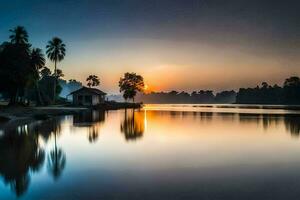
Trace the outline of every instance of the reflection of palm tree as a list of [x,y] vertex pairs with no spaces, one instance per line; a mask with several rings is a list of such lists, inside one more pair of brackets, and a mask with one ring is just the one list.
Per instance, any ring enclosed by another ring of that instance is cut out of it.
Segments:
[[55,144],[54,150],[51,151],[49,156],[48,159],[48,169],[49,171],[52,175],[55,180],[57,180],[61,175],[63,170],[64,170],[66,162],[66,156],[62,149],[57,148],[56,137],[56,132],[54,132]]
[[38,149],[35,153],[31,159],[31,170],[35,172],[39,171],[43,165],[44,160],[45,156],[45,153],[43,149]]
[[38,124],[35,128],[36,133],[40,135],[44,140],[46,143],[49,140],[50,136],[54,133],[59,134],[57,133],[61,133],[61,123],[60,119],[56,118],[53,118],[49,119],[40,124]]
[[122,133],[126,134],[125,135],[126,140],[135,140],[138,138],[142,137],[144,132],[144,119],[140,114],[139,112],[137,113],[136,114],[133,108],[132,111],[128,114],[126,109],[125,111],[125,116],[120,128]]

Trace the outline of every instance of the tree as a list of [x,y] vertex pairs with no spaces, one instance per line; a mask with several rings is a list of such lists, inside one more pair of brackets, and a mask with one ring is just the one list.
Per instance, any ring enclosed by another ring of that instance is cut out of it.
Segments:
[[269,86],[267,82],[262,82],[262,88],[267,89]]
[[67,85],[69,90],[69,94],[70,93],[81,88],[82,87],[82,83],[81,82],[74,79],[70,79]]
[[[63,70],[57,69],[56,72],[56,76],[58,79],[62,77],[64,77],[64,75],[62,71]],[[54,75],[55,77],[55,72]]]
[[28,81],[31,77],[29,76],[32,71],[30,64],[30,45],[28,42],[28,36],[27,32],[23,26],[18,26],[10,30],[11,34],[9,37],[11,42],[5,42],[1,45],[0,52],[0,90],[4,93],[10,97],[10,104],[14,104],[20,100],[23,100],[18,98],[19,96],[24,97],[24,89]]
[[51,74],[51,70],[47,67],[43,67],[43,68],[40,73],[41,73],[42,78],[43,77],[50,76]]
[[65,50],[65,45],[61,39],[57,37],[54,37],[52,40],[48,41],[48,45],[46,47],[47,50],[46,53],[49,59],[53,62],[55,67],[54,72],[55,79],[54,84],[53,99],[53,103],[55,103],[56,93],[57,75],[56,76],[57,68],[57,62],[59,62],[63,60],[65,56],[66,48]]
[[33,69],[33,80],[35,84],[34,84],[36,88],[37,96],[37,105],[41,105],[42,103],[41,95],[40,92],[39,88],[38,81],[40,78],[40,71],[45,65],[45,59],[44,54],[43,54],[41,49],[37,48],[33,48],[35,49],[32,49],[30,57],[31,57],[31,65]]
[[120,92],[123,92],[123,96],[125,100],[130,99],[132,99],[134,103],[134,96],[135,97],[137,92],[140,91],[140,92],[143,91],[144,85],[143,77],[134,73],[126,73],[125,72],[124,77],[121,77],[119,82]]
[[10,104],[14,104],[22,100],[18,98],[24,96],[24,89],[28,82],[32,78],[31,76],[32,72],[32,68],[30,64],[30,52],[29,45],[25,44],[14,44],[6,42],[2,45],[0,53],[0,88],[1,92],[5,93],[9,96],[10,100]]
[[88,87],[94,87],[99,85],[100,84],[100,80],[99,80],[98,76],[94,75],[89,75],[86,80],[87,82]]
[[300,85],[300,78],[295,76],[289,78],[287,78],[284,83],[284,87],[299,87]]
[[290,104],[299,104],[300,102],[300,78],[295,76],[292,77],[288,78],[287,78],[284,83],[284,90],[283,94],[285,103]]
[[24,27],[22,26],[18,26],[13,29],[9,30],[12,34],[9,37],[11,41],[12,44],[27,44],[28,42],[28,34]]

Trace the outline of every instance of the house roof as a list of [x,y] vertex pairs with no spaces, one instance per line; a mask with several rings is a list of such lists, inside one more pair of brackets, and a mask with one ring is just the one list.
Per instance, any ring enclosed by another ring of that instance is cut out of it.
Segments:
[[91,93],[98,95],[106,95],[106,93],[98,89],[94,88],[83,87],[70,93],[70,95],[72,95],[76,93],[84,92]]

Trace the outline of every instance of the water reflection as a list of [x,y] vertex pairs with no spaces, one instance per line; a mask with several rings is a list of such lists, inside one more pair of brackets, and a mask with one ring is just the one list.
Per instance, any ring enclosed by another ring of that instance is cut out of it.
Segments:
[[[195,120],[199,120],[202,122],[212,122],[217,119],[220,119],[225,122],[237,122],[241,124],[256,124],[257,126],[261,125],[265,130],[269,129],[272,126],[277,126],[281,123],[283,123],[287,131],[293,136],[299,137],[300,133],[300,114],[268,114],[246,113],[230,113],[224,112],[226,113],[210,112],[201,112],[179,111],[157,111],[147,110],[147,114],[152,117],[160,117],[167,116],[173,119],[179,119],[188,120],[189,117],[191,117]],[[140,117],[140,123],[142,120]]]
[[142,112],[135,112],[135,110],[133,109],[126,109],[124,113],[124,118],[120,126],[120,130],[124,135],[126,140],[128,141],[132,140],[136,140],[143,137],[144,131],[144,116]]
[[83,127],[87,128],[87,136],[90,143],[92,143],[96,142],[99,136],[100,130],[100,126],[105,120],[105,112],[100,110],[87,110],[74,115],[73,120],[73,126],[76,127]]
[[48,157],[48,167],[49,173],[53,176],[54,180],[57,180],[61,175],[63,170],[64,170],[66,162],[66,156],[62,149],[57,147],[57,131],[54,131],[54,149],[50,151],[50,155]]
[[45,157],[45,153],[39,144],[38,134],[33,134],[27,130],[31,130],[26,126],[22,126],[14,129],[7,130],[4,135],[0,139],[0,174],[4,179],[4,183],[9,185],[12,190],[17,196],[21,196],[28,188],[30,181],[30,172],[38,172],[41,168],[44,162]]
[[[0,127],[0,175],[7,186],[18,196],[24,194],[34,180],[31,175],[40,173],[43,168],[48,172],[47,177],[52,177],[58,183],[63,175],[69,181],[74,177],[68,177],[66,166],[75,167],[74,162],[78,165],[81,161],[75,160],[79,158],[91,157],[85,166],[80,166],[80,170],[87,169],[97,171],[98,163],[114,163],[104,168],[105,164],[100,164],[103,169],[117,168],[116,172],[123,170],[118,167],[118,163],[125,163],[123,167],[127,164],[129,169],[132,161],[125,161],[118,157],[132,153],[127,149],[129,145],[122,146],[124,138],[128,141],[143,141],[143,146],[131,145],[133,150],[144,147],[143,151],[137,151],[140,163],[134,166],[140,166],[146,163],[149,168],[157,164],[147,161],[148,155],[158,152],[156,159],[168,166],[167,159],[171,159],[170,163],[174,166],[178,165],[176,159],[172,160],[173,154],[167,151],[169,147],[180,156],[182,165],[189,157],[192,161],[187,163],[196,168],[197,158],[206,159],[208,164],[210,160],[203,156],[210,148],[214,148],[218,139],[222,138],[221,142],[225,150],[229,149],[227,154],[234,157],[235,149],[230,149],[224,138],[234,141],[236,136],[247,134],[251,135],[253,141],[257,141],[255,137],[262,132],[268,142],[275,134],[264,134],[268,129],[272,133],[278,127],[280,133],[288,133],[288,141],[291,134],[294,138],[298,138],[300,133],[300,115],[294,114],[260,114],[250,113],[246,114],[238,113],[198,112],[137,110],[128,109],[120,111],[106,112],[93,110],[82,112],[76,115],[29,123],[21,126]],[[69,141],[76,136],[78,144],[82,145],[80,149],[71,142],[62,143],[61,138],[67,134],[65,140]],[[238,142],[242,141],[244,145],[252,142],[240,137]],[[104,139],[94,143],[99,139],[100,130]],[[192,142],[194,138],[199,139],[197,144]],[[231,130],[235,135],[229,139]],[[87,146],[94,147],[92,152]],[[190,151],[188,145],[195,149]],[[278,141],[287,137],[279,137]],[[94,157],[96,152],[102,153]],[[67,144],[73,147],[68,149]],[[80,139],[84,136],[84,142]],[[196,149],[200,145],[202,149]],[[162,155],[160,151],[166,151]],[[204,140],[203,144],[197,145]],[[74,134],[80,132],[85,134]],[[224,136],[223,132],[229,134]],[[152,145],[157,147],[151,149]],[[74,154],[72,159],[70,153]],[[116,132],[116,137],[112,136]],[[240,150],[240,145],[236,149]],[[214,157],[209,154],[209,158]]]
[[2,134],[0,137],[0,174],[3,176],[5,184],[8,184],[13,192],[18,196],[20,196],[26,192],[29,186],[31,174],[36,173],[40,171],[45,162],[45,151],[40,141],[41,138],[47,143],[50,137],[54,135],[55,147],[48,157],[49,172],[55,179],[60,175],[65,165],[65,156],[62,149],[57,149],[56,142],[56,138],[61,132],[61,119],[55,118],[54,119],[50,119],[43,122],[36,122],[14,127],[9,126],[2,130]]
[[300,116],[296,115],[288,115],[290,116],[285,116],[284,119],[285,126],[287,130],[288,131],[294,136],[299,137],[300,131]]

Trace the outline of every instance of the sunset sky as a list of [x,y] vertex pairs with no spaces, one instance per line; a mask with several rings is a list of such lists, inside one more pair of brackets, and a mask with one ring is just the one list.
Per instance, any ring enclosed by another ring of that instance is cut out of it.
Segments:
[[[67,46],[67,54],[64,61],[57,66],[63,71],[67,80],[72,78],[85,82],[85,78],[90,74],[97,74],[101,80],[100,88],[109,93],[118,93],[118,79],[124,72],[135,72],[142,75],[150,89],[158,91],[181,90],[190,91],[204,89],[218,90],[255,86],[263,81],[281,84],[284,79],[292,75],[300,75],[300,1],[294,0],[158,0],[81,0],[54,0],[50,1],[38,0],[12,0],[8,1],[0,1],[0,42],[8,40],[9,29],[21,24],[28,30],[30,42],[35,46],[45,50],[46,43],[54,36],[61,37]],[[53,69],[53,63],[47,61],[47,66]]]

